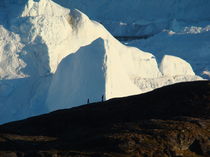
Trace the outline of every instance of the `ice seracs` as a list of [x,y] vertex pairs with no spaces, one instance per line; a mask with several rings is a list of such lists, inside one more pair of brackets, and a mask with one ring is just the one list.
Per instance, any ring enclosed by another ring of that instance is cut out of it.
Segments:
[[23,61],[19,58],[18,52],[22,49],[23,45],[20,43],[20,39],[19,36],[14,33],[9,31],[2,26],[0,24],[0,79],[6,79],[21,78],[25,76],[20,70],[20,69],[25,67],[26,66]]
[[159,67],[162,76],[157,78],[151,78],[153,77],[147,78],[137,77],[134,79],[134,83],[144,92],[150,91],[156,88],[159,88],[163,86],[169,85],[175,83],[181,82],[198,80],[202,80],[202,78],[196,75],[195,74],[190,64],[182,59],[181,58],[169,55],[165,55],[162,59],[160,64]]
[[[64,8],[55,3],[50,0],[34,0],[16,1],[10,0],[4,2],[3,7],[0,7],[1,20],[0,31],[0,56],[0,80],[0,123],[16,120],[62,108],[68,108],[86,103],[88,97],[92,102],[101,100],[102,95],[107,99],[142,93],[157,88],[156,82],[160,86],[176,82],[167,82],[163,75],[159,69],[155,56],[150,53],[142,51],[133,47],[128,47],[122,44],[111,35],[100,23],[91,20],[84,14],[78,10]],[[201,79],[195,76],[189,79],[184,73],[180,78],[185,81]],[[173,68],[175,75],[180,69]],[[160,84],[157,80],[162,80]]]

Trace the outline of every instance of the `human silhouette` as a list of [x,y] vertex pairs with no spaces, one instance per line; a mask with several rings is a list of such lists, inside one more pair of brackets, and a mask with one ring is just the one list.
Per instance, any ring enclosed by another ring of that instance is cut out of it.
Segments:
[[103,94],[101,100],[103,103],[104,99],[104,95]]

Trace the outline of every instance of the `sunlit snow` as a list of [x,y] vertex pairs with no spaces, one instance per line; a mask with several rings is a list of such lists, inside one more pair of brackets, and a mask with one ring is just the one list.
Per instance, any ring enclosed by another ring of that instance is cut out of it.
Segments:
[[[202,79],[195,75],[191,67],[188,63],[177,57],[170,56],[164,58],[160,70],[154,55],[136,48],[125,46],[113,37],[100,23],[91,20],[84,14],[76,9],[67,9],[49,0],[3,0],[0,6],[0,91],[0,123],[16,120],[62,108],[67,108],[85,104],[89,98],[91,102],[100,101],[103,95],[106,100],[111,98],[143,93],[165,85],[183,81],[189,81]],[[168,75],[167,67],[170,67],[170,75]],[[172,59],[172,64],[169,59]],[[178,63],[178,68],[175,67]]]

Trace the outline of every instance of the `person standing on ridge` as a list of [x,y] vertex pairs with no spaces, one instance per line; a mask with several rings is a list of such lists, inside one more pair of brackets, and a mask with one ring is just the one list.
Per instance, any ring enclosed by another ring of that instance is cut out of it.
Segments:
[[101,100],[103,103],[104,99],[104,95],[102,95],[102,98]]

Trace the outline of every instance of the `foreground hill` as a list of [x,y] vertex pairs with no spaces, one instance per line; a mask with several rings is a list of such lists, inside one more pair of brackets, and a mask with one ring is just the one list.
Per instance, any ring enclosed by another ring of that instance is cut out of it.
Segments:
[[99,103],[89,104],[79,107],[56,111],[49,114],[31,118],[24,120],[10,123],[0,126],[0,156],[19,157],[42,157],[68,157],[75,156],[94,157],[98,156],[109,157],[113,156],[120,157],[136,156],[137,157],[206,157],[210,156],[210,81],[198,81],[192,82],[176,84],[161,88],[145,94],[111,100]]

